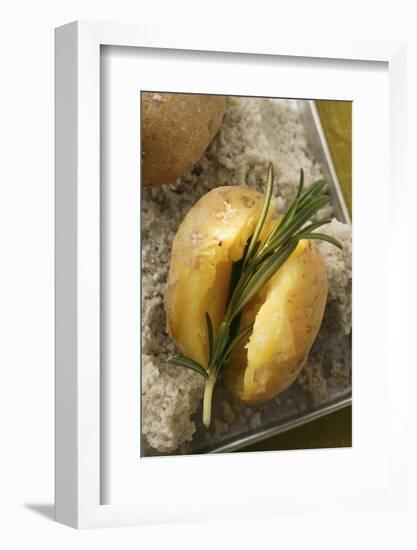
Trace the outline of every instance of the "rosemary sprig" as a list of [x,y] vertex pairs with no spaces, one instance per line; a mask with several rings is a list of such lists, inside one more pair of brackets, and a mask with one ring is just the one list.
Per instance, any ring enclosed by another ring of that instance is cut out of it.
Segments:
[[169,363],[191,369],[201,374],[205,379],[205,388],[203,402],[203,422],[206,427],[210,426],[212,397],[215,384],[228,362],[231,352],[238,342],[252,331],[253,323],[240,329],[241,318],[243,310],[248,303],[271,278],[290,256],[301,239],[316,239],[326,241],[342,249],[342,245],[330,236],[313,231],[331,222],[330,218],[307,223],[330,200],[322,192],[326,184],[321,180],[312,184],[308,189],[304,190],[304,172],[300,171],[300,180],[296,196],[286,213],[262,243],[260,239],[270,206],[273,187],[273,166],[269,163],[266,191],[262,210],[254,232],[245,249],[242,259],[233,265],[227,303],[223,320],[215,337],[212,323],[209,313],[205,312],[208,340],[208,364],[207,368],[195,361],[182,355],[169,359]]

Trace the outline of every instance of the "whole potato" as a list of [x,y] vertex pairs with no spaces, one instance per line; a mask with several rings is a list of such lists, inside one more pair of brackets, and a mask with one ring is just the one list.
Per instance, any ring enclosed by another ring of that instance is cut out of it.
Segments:
[[219,128],[221,124],[225,108],[225,98],[221,96],[169,93],[161,93],[143,92],[141,96],[142,170],[142,183],[147,186],[171,183],[189,171],[194,163],[200,159]]
[[[208,362],[208,343],[205,312],[212,318],[215,336],[223,319],[230,281],[232,264],[242,258],[247,241],[254,231],[263,203],[263,196],[255,191],[238,186],[217,188],[204,195],[188,212],[179,229],[173,243],[169,276],[165,296],[168,333],[177,343],[185,355],[205,366]],[[249,403],[256,403],[273,397],[288,387],[297,377],[309,353],[322,321],[327,295],[327,275],[324,261],[317,247],[310,240],[302,240],[289,258],[243,310],[241,328],[254,322],[253,332],[234,349],[224,374],[226,382],[236,397]],[[270,210],[261,239],[265,237],[279,220],[271,220],[272,211]]]

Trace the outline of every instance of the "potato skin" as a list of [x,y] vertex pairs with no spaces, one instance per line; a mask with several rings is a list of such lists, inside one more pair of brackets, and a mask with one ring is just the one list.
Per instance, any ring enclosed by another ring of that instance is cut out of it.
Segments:
[[180,226],[173,243],[168,281],[165,293],[165,306],[167,321],[167,331],[180,347],[184,354],[206,366],[208,354],[207,332],[205,312],[210,312],[215,334],[223,318],[230,278],[232,263],[241,258],[248,238],[253,232],[263,204],[263,195],[253,190],[238,186],[217,187],[205,195],[190,209]]
[[169,93],[161,93],[143,92],[141,96],[142,174],[142,183],[146,186],[160,185],[171,183],[189,171],[194,163],[199,160],[220,127],[225,109],[225,98],[221,96]]
[[323,258],[315,245],[310,241],[303,240],[291,256],[247,307],[242,318],[242,326],[255,321],[252,335],[235,350],[225,371],[225,380],[234,395],[249,404],[255,404],[274,397],[294,382],[304,365],[321,325],[326,302],[328,285],[326,269]]

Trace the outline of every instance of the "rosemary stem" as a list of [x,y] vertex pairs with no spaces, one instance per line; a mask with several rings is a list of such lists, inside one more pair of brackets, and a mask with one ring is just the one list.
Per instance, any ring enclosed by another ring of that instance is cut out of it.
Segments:
[[211,418],[212,399],[213,391],[216,381],[216,375],[211,372],[208,378],[205,383],[205,387],[203,401],[203,423],[207,429],[210,426]]

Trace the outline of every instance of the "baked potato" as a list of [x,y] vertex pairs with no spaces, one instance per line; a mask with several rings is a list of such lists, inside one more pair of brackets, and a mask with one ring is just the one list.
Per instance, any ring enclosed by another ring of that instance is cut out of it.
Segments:
[[[174,239],[165,303],[168,332],[186,356],[206,367],[208,362],[208,340],[205,313],[209,312],[216,335],[224,314],[233,263],[242,258],[247,241],[254,231],[263,203],[263,196],[253,190],[237,186],[216,188],[200,199],[187,214]],[[244,327],[254,322],[252,334],[236,346],[224,371],[225,381],[237,398],[249,403],[257,403],[271,398],[287,388],[296,378],[305,362],[321,324],[327,296],[327,276],[323,259],[312,241],[301,240],[289,258],[244,308],[240,326]],[[272,219],[273,212],[271,207],[260,240],[268,235],[279,219]]]
[[142,92],[141,97],[142,184],[146,186],[160,185],[171,183],[188,172],[194,163],[200,159],[219,128],[221,124],[225,108],[225,98],[221,96],[171,93],[162,93]]

